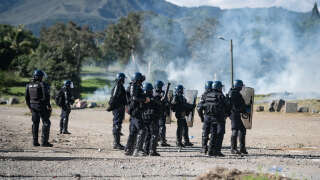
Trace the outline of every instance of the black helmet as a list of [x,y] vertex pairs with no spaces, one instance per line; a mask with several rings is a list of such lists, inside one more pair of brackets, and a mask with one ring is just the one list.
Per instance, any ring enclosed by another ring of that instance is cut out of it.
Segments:
[[126,77],[124,73],[118,73],[116,77],[117,80],[124,80]]
[[156,80],[155,87],[157,90],[162,90],[162,89],[164,85],[164,83],[162,81],[158,80],[157,82]]
[[153,87],[151,83],[147,82],[146,84],[145,82],[143,89],[144,87],[144,91],[152,91],[153,89]]
[[234,87],[237,88],[242,88],[244,85],[242,80],[235,80],[234,83]]
[[215,81],[213,85],[213,89],[220,91],[222,91],[223,86],[221,81]]
[[73,82],[71,80],[67,80],[65,81],[64,82],[64,86],[68,88],[74,88]]
[[205,90],[212,90],[213,81],[207,81],[205,85]]
[[143,82],[145,80],[145,76],[140,73],[141,72],[136,72],[134,75],[133,79],[131,79],[135,82]]
[[176,85],[175,92],[177,94],[183,94],[184,87],[182,86],[184,85],[178,85],[177,87]]
[[33,74],[33,79],[37,81],[42,81],[43,77],[47,76],[46,75],[43,71],[39,70],[35,70]]

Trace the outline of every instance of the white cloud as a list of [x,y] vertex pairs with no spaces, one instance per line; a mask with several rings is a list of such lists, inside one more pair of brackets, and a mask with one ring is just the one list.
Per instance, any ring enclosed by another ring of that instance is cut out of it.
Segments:
[[273,6],[286,8],[286,9],[294,11],[303,12],[311,11],[312,7],[313,9],[314,2],[318,2],[319,5],[320,1],[320,0],[166,0],[166,1],[182,6],[190,7],[206,5],[219,7],[223,9],[239,8],[248,7],[254,8],[261,7],[273,7]]

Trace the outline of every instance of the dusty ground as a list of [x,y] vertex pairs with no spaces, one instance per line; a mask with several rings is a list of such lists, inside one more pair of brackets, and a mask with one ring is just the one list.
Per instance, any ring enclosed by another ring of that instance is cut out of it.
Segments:
[[[130,157],[124,156],[123,152],[112,150],[112,115],[102,109],[73,110],[71,114],[70,127],[71,135],[58,135],[59,115],[59,110],[55,109],[51,120],[52,124],[50,141],[54,144],[54,148],[32,147],[31,124],[31,118],[26,108],[18,107],[0,106],[0,178],[45,179],[69,179],[75,176],[84,179],[139,179],[143,178],[150,179],[193,179],[203,173],[215,167],[234,168],[241,170],[249,170],[261,173],[273,173],[293,178],[304,179],[320,179],[320,115],[269,113],[255,113],[253,129],[247,132],[247,138],[249,155],[243,157],[231,155],[229,151],[230,145],[230,122],[228,121],[223,150],[226,157],[220,158],[211,158],[199,153],[201,138],[201,123],[197,116],[195,126],[190,131],[191,141],[195,143],[195,147],[183,149],[180,153],[175,145],[175,134],[176,126],[175,122],[167,126],[168,141],[172,146],[168,148],[159,147],[160,157]],[[122,143],[125,144],[128,133],[128,121],[123,124],[123,132]]]

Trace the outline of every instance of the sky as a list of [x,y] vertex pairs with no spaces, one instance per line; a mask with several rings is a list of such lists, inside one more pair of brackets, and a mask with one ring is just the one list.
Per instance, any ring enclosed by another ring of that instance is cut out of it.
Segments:
[[306,12],[311,11],[313,7],[315,2],[318,2],[318,6],[320,2],[320,0],[165,0],[167,1],[180,6],[193,7],[204,5],[219,7],[222,9],[227,9],[238,8],[249,7],[253,8],[262,7],[272,7],[272,6],[285,8],[286,9],[299,12]]

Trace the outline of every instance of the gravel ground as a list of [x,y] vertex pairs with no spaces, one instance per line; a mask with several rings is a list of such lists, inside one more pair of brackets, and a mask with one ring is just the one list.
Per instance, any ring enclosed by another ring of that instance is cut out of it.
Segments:
[[[247,132],[247,143],[249,155],[240,157],[230,154],[230,123],[228,119],[226,130],[223,152],[226,156],[222,158],[208,157],[199,153],[201,142],[201,123],[198,117],[195,118],[195,125],[190,130],[191,142],[195,143],[194,147],[182,149],[180,153],[175,145],[175,138],[176,122],[167,126],[168,143],[173,146],[166,148],[157,148],[162,157],[127,157],[120,151],[112,150],[112,114],[101,109],[95,109],[75,110],[71,112],[71,118],[69,126],[72,135],[58,135],[59,117],[59,110],[55,109],[51,118],[51,134],[50,141],[54,144],[54,148],[32,147],[31,124],[31,118],[26,108],[20,107],[0,106],[0,179],[69,179],[73,178],[92,179],[193,179],[211,169],[218,167],[231,169],[235,168],[244,171],[248,170],[256,172],[277,174],[287,177],[301,179],[320,179],[320,116],[305,114],[261,113],[255,113],[253,128]],[[123,125],[122,145],[126,143],[129,121],[126,119]]]

